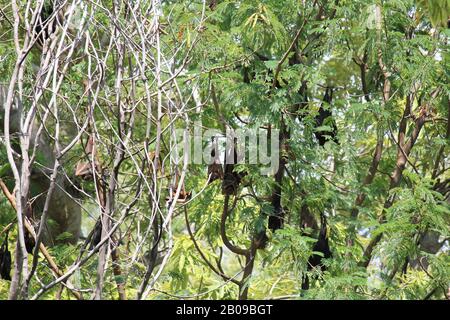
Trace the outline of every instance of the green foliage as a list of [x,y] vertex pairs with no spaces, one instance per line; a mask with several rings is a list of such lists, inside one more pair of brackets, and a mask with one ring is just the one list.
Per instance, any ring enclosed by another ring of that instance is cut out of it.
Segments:
[[[165,1],[161,8],[158,32],[164,68],[160,81],[169,83],[159,89],[154,71],[158,54],[150,32],[142,38],[139,30],[126,24],[139,18],[143,27],[152,22],[154,11],[146,2],[135,17],[122,7],[114,21],[106,11],[86,2],[92,23],[86,29],[90,42],[83,43],[67,70],[57,96],[59,120],[49,116],[45,129],[49,135],[54,135],[56,123],[61,124],[60,143],[65,146],[90,118],[81,139],[62,159],[61,173],[71,177],[78,162],[87,159],[84,149],[87,132],[95,129],[98,161],[102,164],[102,180],[81,181],[75,179],[83,209],[83,235],[87,237],[101,211],[99,185],[115,182],[113,221],[122,223],[115,233],[119,251],[121,274],[117,274],[114,263],[107,262],[103,292],[105,299],[118,299],[117,285],[124,285],[129,298],[135,297],[146,276],[149,257],[158,231],[162,234],[158,243],[158,259],[149,278],[148,299],[237,299],[240,287],[216,271],[241,280],[247,258],[227,250],[222,228],[225,204],[219,180],[207,185],[207,165],[188,165],[184,188],[191,192],[191,198],[176,205],[169,218],[168,189],[174,182],[171,128],[184,128],[184,115],[191,122],[200,121],[204,127],[223,130],[224,123],[233,128],[286,129],[289,133],[281,154],[287,164],[281,180],[282,208],[285,214],[284,227],[274,232],[267,230],[268,218],[273,213],[274,175],[260,175],[259,165],[237,165],[235,172],[246,172],[236,196],[231,198],[224,233],[235,247],[249,249],[256,235],[266,231],[268,239],[267,247],[257,249],[254,266],[247,283],[250,299],[283,298],[304,299],[442,299],[446,297],[450,279],[449,240],[450,211],[447,185],[439,190],[439,184],[448,180],[449,145],[448,126],[449,76],[448,31],[445,27],[450,12],[450,1],[403,0],[387,1],[330,1],[226,0],[217,2],[214,8],[202,7],[202,1]],[[0,37],[0,82],[9,82],[16,60],[11,28],[6,20],[0,20],[3,32]],[[99,253],[93,253],[71,277],[71,281],[90,295],[96,289]],[[327,216],[328,234],[332,257],[322,261],[326,269],[306,267],[311,254],[324,255],[313,250],[319,232],[321,215]],[[42,60],[41,51],[33,46],[24,62],[23,96],[33,97]],[[66,271],[84,254],[90,252],[81,241],[76,245],[57,245],[49,249],[60,269]],[[30,284],[31,296],[56,279],[40,255],[37,274]],[[2,140],[0,151],[0,176],[12,191],[15,184]],[[15,213],[4,196],[0,193],[0,231],[15,219]],[[319,147],[314,132],[323,131],[332,134],[335,123],[339,143],[330,141]],[[161,138],[161,168],[154,170],[148,162],[149,154],[155,151],[157,138]],[[127,139],[131,142],[113,180],[115,155]],[[117,89],[117,62],[123,53],[126,73]],[[375,170],[371,172],[375,147],[381,140],[383,144],[382,155]],[[49,165],[45,155],[37,152],[31,169]],[[316,117],[323,108],[331,110],[333,116],[317,126]],[[43,293],[40,299],[53,299],[62,289],[60,284]],[[365,251],[378,236],[382,239],[375,244],[368,266],[364,265]],[[325,87],[334,87],[332,104],[323,105]],[[0,298],[7,298],[10,283],[0,279]],[[126,41],[124,52],[114,51],[112,38]],[[124,132],[135,110],[133,133],[126,139]],[[157,118],[158,91],[167,95],[161,100],[163,117]],[[124,128],[120,127],[119,103],[126,106]],[[423,111],[427,116],[418,136],[413,135]],[[426,248],[423,239],[430,234],[435,236],[432,249]],[[14,248],[18,230],[11,228],[9,248]],[[378,5],[381,13],[381,30],[377,26],[375,12]],[[32,185],[30,197],[47,192]],[[310,278],[310,290],[302,290],[302,278]],[[101,83],[96,101],[92,102],[96,81]],[[24,99],[24,111],[30,111],[33,99]],[[41,99],[48,102],[52,96],[50,86]],[[41,122],[46,109],[39,106],[37,118]],[[140,47],[146,40],[151,44],[145,54]],[[56,240],[63,241],[72,236],[63,232]],[[64,288],[61,299],[74,299]],[[125,28],[118,34],[112,34],[116,24]],[[137,72],[142,61],[147,64],[143,74]],[[384,100],[384,89],[390,85],[389,99]],[[111,0],[101,4],[110,11],[113,6]],[[186,228],[185,211],[194,236]],[[151,227],[156,218],[160,224],[157,231]],[[85,84],[88,78],[93,87],[89,93]],[[107,56],[100,65],[97,54]],[[397,184],[393,179],[399,169],[400,178]],[[164,131],[158,136],[157,120]],[[4,14],[11,19],[11,9],[7,8]],[[187,107],[182,117],[178,114],[181,107]],[[408,151],[403,164],[397,161]],[[56,221],[48,220],[48,226],[56,225]],[[409,142],[414,146],[406,151]]]

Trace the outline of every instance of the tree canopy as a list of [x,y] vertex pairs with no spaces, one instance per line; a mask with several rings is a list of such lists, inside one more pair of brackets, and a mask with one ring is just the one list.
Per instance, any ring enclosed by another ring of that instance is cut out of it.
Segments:
[[[0,123],[0,243],[0,299],[449,299],[450,290],[449,228],[450,214],[450,106],[449,73],[450,1],[270,0],[91,1],[77,0],[0,0]],[[227,131],[245,130],[258,133],[258,140],[237,138],[226,143]],[[268,147],[272,168],[261,162],[261,147]],[[228,154],[247,159],[237,164],[226,162]],[[11,255],[10,271],[5,269],[7,252]],[[209,129],[214,135],[197,137]],[[204,161],[211,154],[213,162]]]

